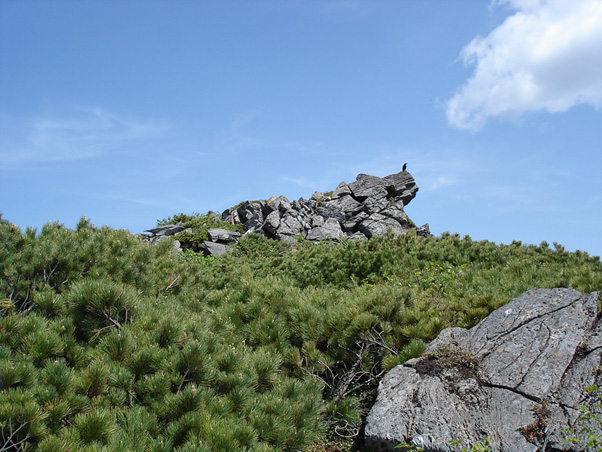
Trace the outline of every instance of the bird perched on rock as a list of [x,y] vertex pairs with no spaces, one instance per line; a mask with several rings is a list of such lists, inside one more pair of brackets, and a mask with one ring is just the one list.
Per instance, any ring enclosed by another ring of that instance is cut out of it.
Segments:
[[407,165],[407,163],[404,163],[402,170],[402,171],[406,171]]

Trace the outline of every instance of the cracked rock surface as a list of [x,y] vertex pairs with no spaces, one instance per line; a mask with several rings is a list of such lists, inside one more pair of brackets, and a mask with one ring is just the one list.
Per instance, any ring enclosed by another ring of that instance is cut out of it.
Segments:
[[431,343],[423,355],[391,370],[380,383],[377,399],[366,421],[365,439],[368,450],[375,451],[399,450],[394,447],[403,442],[414,444],[428,451],[458,451],[448,443],[452,440],[462,440],[464,445],[476,444],[485,437],[492,441],[492,451],[514,452],[559,451],[577,451],[586,449],[584,444],[567,444],[563,429],[572,428],[578,430],[587,425],[583,421],[576,423],[580,405],[593,405],[597,400],[583,391],[586,386],[602,383],[599,373],[602,349],[602,322],[598,322],[597,309],[600,291],[585,295],[571,289],[535,289],[527,292],[492,313],[472,329],[447,328]]

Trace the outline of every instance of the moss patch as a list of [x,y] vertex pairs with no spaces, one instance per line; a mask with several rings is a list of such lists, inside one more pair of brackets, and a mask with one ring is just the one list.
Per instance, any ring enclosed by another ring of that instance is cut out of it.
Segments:
[[441,345],[434,351],[424,355],[413,367],[419,374],[424,375],[436,376],[446,369],[453,368],[457,370],[462,378],[474,378],[478,380],[478,370],[480,363],[480,359],[476,357],[469,352],[460,348],[449,345]]

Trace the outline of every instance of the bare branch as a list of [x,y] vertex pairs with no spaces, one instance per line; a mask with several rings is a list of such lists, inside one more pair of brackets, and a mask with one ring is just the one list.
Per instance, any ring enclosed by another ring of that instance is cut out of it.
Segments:
[[179,392],[186,381],[189,381],[185,379],[188,374],[190,369],[186,369],[186,370],[182,378],[182,380],[178,387],[177,392]]
[[380,332],[373,327],[369,332],[367,336],[362,336],[359,338],[369,343],[385,349],[391,353],[395,356],[399,356],[399,351],[395,348],[391,347],[386,344],[384,339],[382,336],[382,332]]
[[17,428],[13,431],[12,418],[9,418],[9,431],[5,432],[4,425],[0,430],[0,434],[2,443],[1,446],[0,451],[23,450],[22,446],[25,442],[31,438],[29,431],[25,436],[25,437],[19,440],[13,439],[18,432],[26,426],[28,422],[23,423]]
[[118,321],[113,319],[110,315],[110,311],[105,311],[104,310],[103,315],[105,318],[106,319],[116,327],[121,330],[122,326]]
[[180,275],[177,275],[176,277],[163,292],[167,292],[168,291],[175,286],[176,282],[180,279]]

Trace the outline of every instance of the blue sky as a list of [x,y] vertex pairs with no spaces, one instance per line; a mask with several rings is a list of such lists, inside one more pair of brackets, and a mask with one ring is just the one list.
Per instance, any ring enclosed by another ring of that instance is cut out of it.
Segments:
[[24,228],[57,220],[72,228],[84,214],[96,224],[140,232],[174,213],[221,211],[244,200],[281,195],[296,199],[335,188],[340,181],[352,182],[359,172],[381,176],[400,171],[406,161],[421,190],[405,211],[418,224],[429,223],[434,235],[447,231],[506,244],[518,239],[525,243],[558,242],[570,250],[580,249],[594,255],[602,255],[602,0],[393,0],[69,1],[1,0],[0,5],[0,209],[4,218]]

